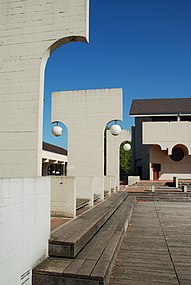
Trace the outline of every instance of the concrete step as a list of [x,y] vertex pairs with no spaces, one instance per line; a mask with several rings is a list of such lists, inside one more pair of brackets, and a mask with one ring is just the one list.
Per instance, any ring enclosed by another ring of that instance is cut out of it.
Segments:
[[113,213],[127,196],[127,192],[118,192],[103,202],[99,204],[89,211],[80,216],[73,220],[69,223],[60,228],[52,234],[49,243],[49,255],[53,256],[74,258],[82,249],[86,244],[95,234],[100,228],[110,217]]
[[161,180],[156,181],[152,181],[146,180],[148,181],[141,180],[143,181],[138,181],[136,184],[136,186],[142,186],[140,187],[144,186],[148,187],[152,185],[155,185],[156,187],[159,186],[163,186],[167,184],[169,182],[165,181],[159,181]]
[[62,285],[60,284],[75,285],[79,284],[88,285],[103,285],[108,284],[109,277],[116,257],[133,211],[135,203],[135,197],[128,196],[123,201],[107,220],[104,224],[89,241],[83,249],[78,254],[74,259],[53,257],[50,257],[43,262],[33,270],[33,285]]
[[136,199],[140,201],[157,201],[180,202],[190,202],[191,200],[191,192],[183,193],[185,192],[171,192],[165,193],[167,192],[162,193],[158,192],[137,192],[135,193],[128,193],[131,194],[129,195],[136,196]]

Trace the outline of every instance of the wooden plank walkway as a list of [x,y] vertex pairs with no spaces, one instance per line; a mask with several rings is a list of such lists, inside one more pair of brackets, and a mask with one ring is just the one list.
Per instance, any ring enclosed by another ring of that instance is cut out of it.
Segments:
[[152,201],[150,202],[138,202],[135,208],[131,219],[131,223],[128,229],[117,258],[110,279],[110,285],[172,285],[191,285],[191,202],[160,202]]

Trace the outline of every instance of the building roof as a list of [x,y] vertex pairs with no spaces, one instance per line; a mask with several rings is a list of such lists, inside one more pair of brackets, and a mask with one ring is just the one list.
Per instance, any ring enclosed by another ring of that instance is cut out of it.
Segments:
[[42,144],[42,148],[44,151],[48,151],[54,153],[65,155],[67,155],[67,150],[63,148],[57,146],[44,142]]
[[130,115],[134,116],[139,115],[159,115],[166,114],[164,115],[181,114],[191,114],[191,98],[171,98],[167,99],[147,99],[133,100],[132,103],[130,111]]

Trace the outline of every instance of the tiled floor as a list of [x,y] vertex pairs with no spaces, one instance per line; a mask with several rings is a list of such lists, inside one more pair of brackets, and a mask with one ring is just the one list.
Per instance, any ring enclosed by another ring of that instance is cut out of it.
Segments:
[[70,218],[66,218],[56,217],[52,217],[51,220],[51,230],[53,230],[57,228],[63,224],[69,221],[70,220],[71,220]]

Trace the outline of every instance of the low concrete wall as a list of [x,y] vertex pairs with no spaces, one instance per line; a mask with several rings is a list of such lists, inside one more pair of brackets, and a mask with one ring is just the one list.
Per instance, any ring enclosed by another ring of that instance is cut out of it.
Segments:
[[114,176],[110,176],[111,178],[111,192],[115,193],[118,189],[119,185],[117,188],[117,181],[118,181],[117,177],[113,175]]
[[39,262],[47,257],[48,253],[48,241],[50,234],[50,177],[39,177],[37,178],[0,179],[0,259],[0,284],[5,285],[17,285],[24,284],[28,285],[32,284],[31,277],[31,271]]
[[112,176],[104,176],[104,192],[108,192],[108,195],[111,195],[112,185]]
[[94,176],[93,179],[93,194],[99,195],[100,199],[103,200],[104,200],[104,176]]
[[140,181],[140,176],[128,176],[128,185],[132,185],[139,181]]
[[57,177],[55,176],[51,176],[51,214],[54,216],[76,217],[76,178],[74,177],[65,177],[61,176]]
[[89,199],[89,206],[93,206],[94,202],[93,187],[93,177],[91,176],[88,177],[84,176],[80,176],[76,177],[76,197],[78,198],[85,199]]

